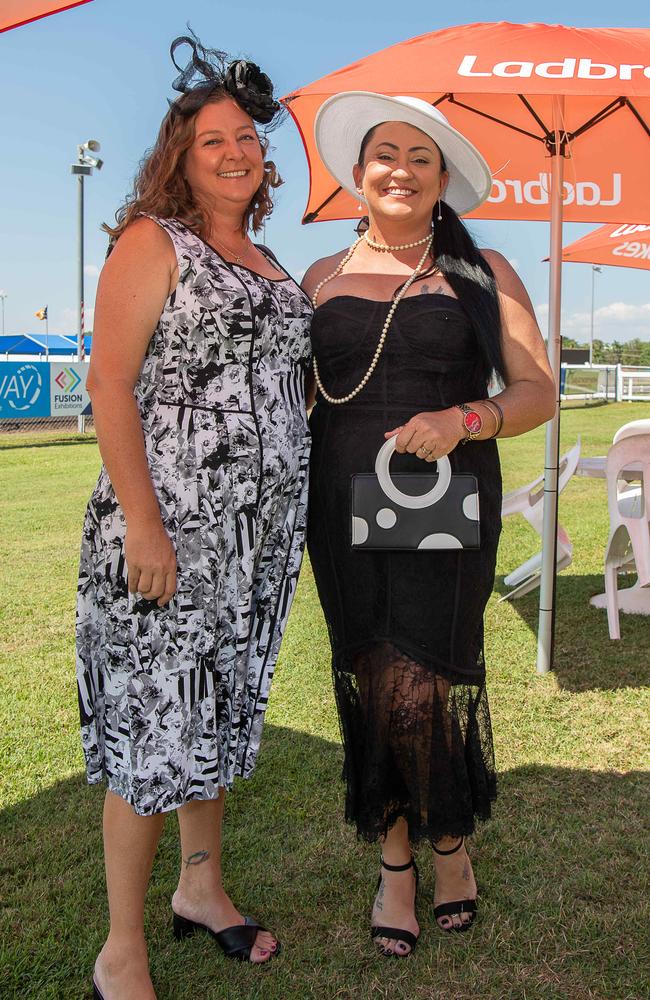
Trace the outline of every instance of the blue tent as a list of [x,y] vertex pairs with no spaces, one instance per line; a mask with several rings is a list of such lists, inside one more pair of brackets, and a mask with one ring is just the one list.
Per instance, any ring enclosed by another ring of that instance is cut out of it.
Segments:
[[[48,348],[50,356],[69,356],[76,354],[76,339],[72,336],[67,337],[50,333],[48,338],[43,334],[25,334],[0,336],[0,356],[31,355],[45,356]],[[89,353],[91,336],[85,335],[85,350]]]
[[[91,349],[92,338],[92,334],[84,334],[84,350],[87,357],[90,353]],[[74,348],[75,354],[77,349],[77,338],[76,334],[68,334],[70,335],[65,335],[65,339],[72,342]]]

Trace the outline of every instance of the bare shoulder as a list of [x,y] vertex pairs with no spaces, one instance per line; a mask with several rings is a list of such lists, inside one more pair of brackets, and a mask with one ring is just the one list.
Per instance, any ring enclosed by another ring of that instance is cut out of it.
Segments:
[[178,281],[178,266],[175,249],[171,239],[164,229],[151,219],[140,217],[131,222],[119,237],[106,261],[100,277],[98,292],[114,293],[119,287],[121,294],[132,294],[136,289],[143,294],[152,293],[156,299],[162,297],[163,301],[172,292]]
[[153,220],[145,217],[139,217],[129,224],[118,239],[108,259],[109,263],[115,258],[119,261],[128,257],[142,262],[143,255],[146,259],[146,264],[150,265],[152,259],[161,259],[176,262],[176,257],[172,241],[164,229]]
[[493,249],[483,249],[481,254],[493,271],[500,294],[528,303],[528,296],[525,287],[515,269],[503,254]]
[[501,253],[493,249],[482,249],[480,252],[482,256],[490,266],[499,284],[514,280],[512,279],[520,280],[515,270],[506,257]]
[[306,272],[302,280],[302,287],[310,297],[314,294],[315,289],[318,284],[332,273],[350,248],[345,248],[329,256],[319,259],[310,266]]

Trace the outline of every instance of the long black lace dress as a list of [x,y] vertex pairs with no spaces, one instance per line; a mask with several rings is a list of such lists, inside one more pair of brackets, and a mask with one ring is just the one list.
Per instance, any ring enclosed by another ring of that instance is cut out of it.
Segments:
[[[346,820],[355,823],[360,836],[371,841],[384,834],[399,816],[407,819],[412,842],[471,833],[477,818],[487,818],[497,791],[483,653],[483,613],[493,586],[496,554],[501,525],[501,479],[497,447],[493,440],[460,445],[449,455],[453,472],[474,472],[479,482],[481,550],[366,552],[351,549],[350,478],[353,473],[371,472],[385,433],[422,411],[431,411],[487,396],[475,334],[460,303],[453,297],[436,293],[407,296],[398,305],[379,364],[363,391],[347,404],[329,405],[319,393],[311,418],[312,444],[308,530],[308,548],[330,636],[336,697],[345,752]],[[369,366],[390,303],[339,294],[319,305],[312,321],[312,343],[323,383],[331,396],[344,396],[358,384]],[[410,455],[393,455],[390,472],[431,472],[433,467]]]

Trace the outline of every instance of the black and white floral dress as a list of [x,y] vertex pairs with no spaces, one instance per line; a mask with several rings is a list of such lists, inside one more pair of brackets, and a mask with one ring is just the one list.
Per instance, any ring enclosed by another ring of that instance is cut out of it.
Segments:
[[104,780],[142,816],[175,809],[190,800],[216,798],[220,787],[230,788],[236,775],[250,776],[255,766],[272,676],[298,576],[304,544],[309,446],[303,382],[310,359],[309,332],[312,308],[307,297],[290,277],[271,281],[246,268],[229,264],[179,221],[155,219],[172,239],[178,259],[179,282],[165,306],[151,341],[135,388],[150,470],[164,525],[177,549],[178,590],[165,608],[128,593],[124,552],[125,520],[104,467],[91,497],[84,522],[77,606],[77,670],[83,746],[90,784]]

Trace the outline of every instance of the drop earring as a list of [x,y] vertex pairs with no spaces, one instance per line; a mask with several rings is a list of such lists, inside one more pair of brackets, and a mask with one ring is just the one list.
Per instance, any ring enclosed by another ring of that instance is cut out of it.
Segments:
[[438,201],[438,210],[437,221],[442,221],[441,206],[441,202],[439,198]]

